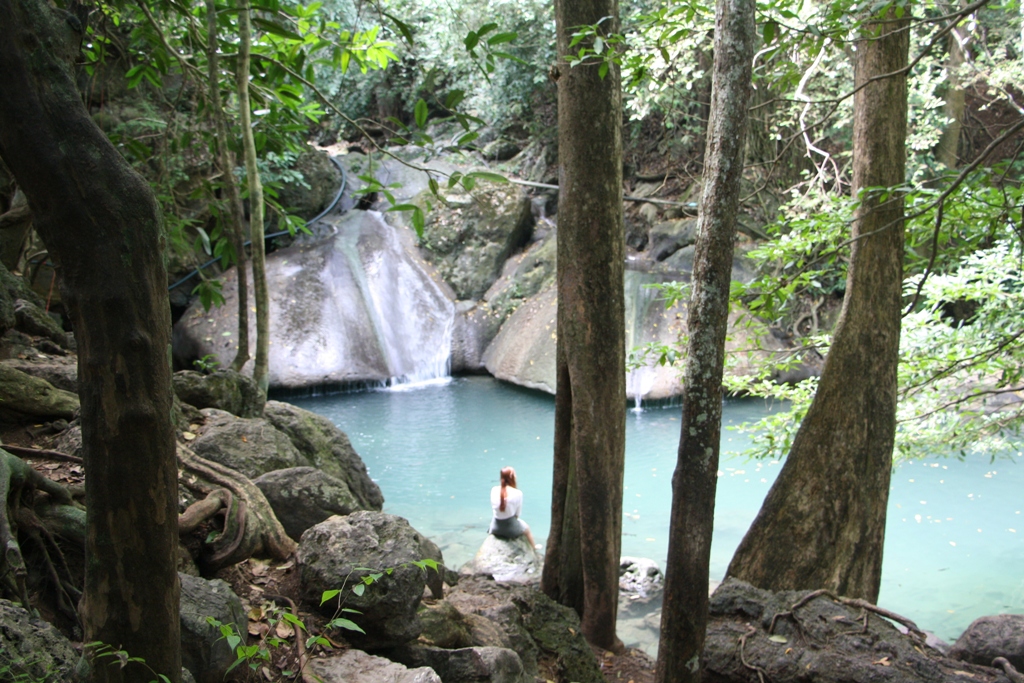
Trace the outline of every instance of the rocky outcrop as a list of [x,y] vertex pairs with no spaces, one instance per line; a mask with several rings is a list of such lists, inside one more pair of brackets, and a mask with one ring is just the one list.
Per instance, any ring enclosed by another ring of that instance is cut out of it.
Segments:
[[620,560],[619,579],[620,597],[624,594],[626,598],[632,601],[638,600],[649,601],[660,597],[664,590],[664,576],[656,562],[647,558],[638,558],[623,556]]
[[[413,232],[387,224],[379,213],[354,210],[343,216],[330,218],[333,235],[309,244],[300,244],[274,252],[267,257],[267,281],[271,296],[269,315],[271,321],[269,375],[270,386],[287,388],[386,381],[391,378],[443,375],[449,356],[454,309],[451,293],[431,276],[432,270],[415,249]],[[212,354],[223,367],[232,361],[237,345],[237,269],[229,269],[222,278],[225,305],[205,311],[197,301],[174,326],[174,358],[179,367],[190,367],[193,360]],[[250,340],[255,338],[254,326],[250,331]]]
[[504,539],[489,534],[472,560],[466,563],[460,570],[460,575],[471,576],[477,575],[492,576],[496,581],[522,583],[535,582],[539,580],[543,562],[524,535],[514,539]]
[[0,598],[0,679],[16,681],[24,680],[42,683],[67,683],[78,680],[75,671],[79,656],[67,639],[48,623],[37,617],[32,616],[23,608]]
[[236,657],[218,628],[210,624],[206,618],[211,617],[223,624],[232,624],[238,633],[245,634],[248,622],[240,600],[227,583],[218,579],[210,580],[179,573],[181,584],[181,600],[180,605],[182,666],[193,674],[198,683],[222,683],[229,667],[236,661]]
[[78,389],[77,374],[77,361],[73,356],[61,357],[49,356],[44,359],[26,359],[14,358],[2,361],[4,364],[48,382],[58,389],[77,394]]
[[452,288],[459,299],[480,299],[500,275],[505,262],[514,251],[526,245],[534,225],[529,199],[518,186],[506,183],[500,184],[485,182],[478,185],[471,193],[442,192],[442,204],[429,214],[421,241],[421,248],[427,260],[435,266],[441,276]]
[[362,508],[344,482],[313,467],[297,467],[269,472],[255,479],[253,483],[264,493],[276,516],[289,536],[297,542],[307,529],[335,515],[346,515]]
[[517,653],[509,649],[496,647],[468,647],[456,649],[448,649],[420,644],[410,644],[389,652],[388,657],[409,667],[429,667],[436,672],[444,683],[533,683],[534,677],[524,671],[523,663]]
[[271,471],[301,466],[311,465],[294,446],[288,437],[263,418],[249,419],[239,418],[225,411],[209,408],[201,411],[207,421],[202,425],[196,439],[190,443],[191,450],[201,457],[228,467],[252,479]]
[[309,670],[316,679],[328,683],[441,683],[442,679],[431,668],[423,667],[410,669],[402,665],[381,657],[373,656],[359,650],[349,649],[335,657],[314,659],[309,662]]
[[257,417],[262,413],[263,403],[258,387],[252,378],[229,369],[221,369],[208,374],[190,370],[176,372],[172,377],[172,383],[175,394],[183,402],[199,409],[214,408],[245,418]]
[[975,620],[953,645],[948,654],[952,658],[991,667],[993,659],[1004,656],[1018,671],[1024,671],[1024,614],[1003,614],[991,616],[985,616]]
[[341,172],[334,166],[326,152],[309,147],[300,154],[291,169],[302,174],[302,180],[287,182],[279,189],[277,199],[283,207],[306,219],[311,219],[327,207],[339,190],[342,182]]
[[953,660],[924,645],[923,639],[902,634],[889,622],[876,614],[838,602],[823,594],[795,608],[807,595],[809,591],[787,591],[776,593],[755,588],[734,579],[727,579],[713,594],[710,604],[710,618],[703,658],[703,680],[715,683],[753,683],[761,679],[775,681],[818,681],[822,683],[963,683],[966,679],[976,683],[994,683],[1006,680],[996,670]]
[[494,377],[520,385],[554,394],[556,385],[555,335],[557,312],[557,294],[553,284],[518,307],[505,323],[484,354],[484,362],[487,369]]
[[603,683],[604,679],[594,654],[579,630],[579,618],[572,609],[557,604],[534,587],[496,582],[487,578],[476,577],[462,579],[458,585],[449,591],[446,599],[464,615],[473,615],[484,618],[503,632],[508,646],[520,656],[525,673],[536,676],[540,657],[551,661],[558,683]]
[[352,446],[346,434],[337,427],[327,418],[290,404],[276,401],[268,401],[264,409],[264,418],[278,430],[288,437],[307,463],[344,482],[357,501],[358,509],[380,510],[384,500],[378,485],[370,479],[364,463]]
[[80,407],[78,395],[56,388],[45,380],[27,374],[6,363],[0,363],[0,420],[14,423],[35,420],[71,419]]
[[67,349],[73,347],[73,342],[70,337],[52,317],[36,304],[24,299],[19,299],[14,302],[14,310],[17,329],[27,334],[45,338],[62,348]]
[[[405,519],[379,512],[361,511],[347,516],[335,516],[307,530],[301,537],[297,556],[301,572],[305,600],[313,607],[328,616],[333,615],[341,602],[345,607],[358,610],[357,623],[366,633],[347,632],[346,638],[362,649],[377,649],[397,646],[416,638],[422,629],[416,612],[425,586],[429,585],[433,594],[440,598],[442,591],[442,574],[431,568],[424,569],[412,563],[428,559],[443,564],[443,557],[435,544],[411,527]],[[323,592],[338,589],[343,592],[337,598],[321,604]],[[364,577],[376,577],[368,583],[361,583]]]

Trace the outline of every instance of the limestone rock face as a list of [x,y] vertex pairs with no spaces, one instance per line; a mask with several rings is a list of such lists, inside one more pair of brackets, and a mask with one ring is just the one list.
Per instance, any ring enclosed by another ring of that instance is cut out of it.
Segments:
[[174,392],[181,401],[199,409],[214,408],[228,412],[239,417],[248,418],[257,417],[262,413],[263,405],[258,387],[252,378],[228,369],[219,369],[207,375],[193,370],[185,370],[174,373],[172,380]]
[[67,683],[77,680],[75,671],[79,656],[67,639],[55,628],[40,618],[31,616],[26,610],[6,600],[0,600],[0,677],[5,672],[12,676],[11,680],[21,680],[20,676],[25,676],[25,679],[42,683]]
[[236,657],[219,631],[207,622],[207,617],[212,617],[224,624],[234,624],[239,633],[245,634],[248,622],[240,600],[227,583],[218,579],[210,580],[179,573],[181,584],[181,622],[182,666],[191,672],[198,683],[219,683],[223,681],[228,668],[235,662]]
[[479,184],[472,194],[452,193],[443,196],[443,203],[435,207],[428,217],[420,247],[428,261],[434,264],[442,278],[451,286],[459,299],[480,299],[500,275],[503,265],[512,253],[526,244],[532,231],[533,221],[529,198],[519,187],[511,184],[495,184],[487,182]]
[[52,419],[71,419],[79,408],[79,399],[76,394],[56,388],[47,381],[27,374],[6,363],[0,363],[0,418],[12,422]]
[[981,617],[973,621],[948,652],[950,657],[969,662],[989,666],[996,657],[1004,657],[1019,671],[1024,671],[1024,614],[1003,614]]
[[522,583],[539,581],[542,562],[535,549],[530,545],[525,536],[521,536],[515,539],[504,539],[489,534],[473,559],[460,569],[460,574],[468,576],[477,575],[491,575],[496,581]]
[[520,385],[554,394],[556,385],[556,342],[557,294],[553,284],[522,304],[508,319],[484,354],[485,367],[494,377]]
[[361,508],[345,482],[313,467],[298,467],[267,472],[252,481],[263,492],[288,535],[297,541],[305,530],[335,515],[346,515]]
[[370,479],[364,463],[352,446],[346,434],[324,417],[290,404],[276,401],[268,401],[264,409],[263,417],[278,430],[287,435],[307,463],[344,482],[357,502],[357,509],[380,510],[384,500],[378,485]]
[[[271,297],[269,315],[271,321],[269,369],[270,387],[289,388],[386,381],[390,379],[442,376],[449,358],[454,311],[453,298],[445,285],[435,280],[430,266],[424,262],[413,244],[416,235],[407,229],[390,226],[378,212],[354,211],[327,219],[334,234],[313,243],[295,245],[267,255],[267,279]],[[174,358],[179,367],[190,367],[192,360],[213,354],[222,367],[231,363],[237,346],[237,269],[229,269],[222,278],[225,305],[205,312],[197,301],[174,327]],[[250,339],[255,339],[255,319],[250,315]],[[251,372],[251,364],[242,373]]]
[[201,411],[206,418],[206,424],[202,426],[197,437],[189,446],[197,455],[235,470],[249,478],[254,479],[267,472],[310,464],[293,445],[288,436],[278,430],[266,420],[259,418],[251,419],[239,418],[225,411],[209,408]]
[[441,683],[441,678],[431,669],[426,667],[410,668],[381,657],[373,656],[359,650],[349,649],[335,657],[310,659],[309,667],[312,674],[325,683]]
[[[442,574],[432,569],[422,569],[410,563],[430,558],[443,565],[443,557],[435,544],[411,527],[405,519],[380,512],[360,511],[346,516],[335,516],[309,529],[302,535],[297,556],[304,588],[304,600],[327,616],[333,615],[337,605],[337,600],[321,605],[321,597],[325,591],[345,588],[344,605],[361,612],[353,618],[366,633],[347,633],[345,638],[366,650],[397,646],[416,638],[422,630],[417,611],[425,586],[429,585],[436,598],[441,596]],[[392,570],[378,578],[359,595],[350,588],[370,573],[361,567],[379,571]]]

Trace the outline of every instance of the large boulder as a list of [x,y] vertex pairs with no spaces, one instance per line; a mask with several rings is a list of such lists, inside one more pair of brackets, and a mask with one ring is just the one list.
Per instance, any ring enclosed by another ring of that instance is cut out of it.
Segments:
[[334,657],[313,659],[309,661],[309,670],[316,679],[328,683],[441,683],[441,678],[431,669],[427,667],[409,668],[381,657],[374,656],[351,648]]
[[209,408],[201,411],[207,420],[200,428],[197,437],[190,444],[191,450],[201,457],[233,469],[249,478],[254,479],[267,472],[310,464],[293,445],[290,439],[266,420],[261,418],[250,419],[240,418],[221,410]]
[[[520,305],[505,322],[483,356],[487,369],[498,379],[555,394],[556,364],[557,291],[553,284]],[[650,286],[682,277],[680,273],[670,274],[627,269],[624,276],[626,349],[642,347],[654,342],[674,346],[686,331],[687,305],[684,301],[666,309],[663,298]],[[757,372],[771,355],[786,348],[786,343],[768,332],[768,327],[741,310],[730,312],[726,349],[731,361],[727,372],[736,376],[744,376]],[[645,364],[629,372],[626,379],[627,397],[637,400],[660,400],[679,395],[682,389],[680,368],[671,364],[661,365],[649,358]]]
[[703,679],[717,683],[750,683],[759,679],[774,681],[814,681],[822,683],[962,683],[967,679],[975,683],[994,683],[1005,680],[998,671],[951,659],[926,646],[923,638],[904,635],[887,620],[856,605],[849,605],[822,594],[807,601],[809,591],[784,591],[776,593],[756,588],[735,579],[727,579],[713,594],[710,603],[710,618],[703,656]]
[[258,387],[252,378],[229,369],[221,369],[208,374],[190,370],[176,372],[172,377],[172,383],[175,394],[183,402],[199,409],[214,408],[225,411],[239,417],[247,418],[258,417],[262,413],[263,401]]
[[536,551],[524,535],[514,539],[504,539],[489,534],[472,560],[466,563],[460,570],[460,574],[468,576],[481,575],[493,576],[495,581],[521,583],[536,582],[540,576],[542,562]]
[[297,541],[307,529],[335,515],[346,515],[362,508],[344,482],[316,468],[307,466],[271,471],[252,481],[264,494],[288,535]]
[[17,299],[14,304],[14,310],[17,329],[27,334],[46,338],[63,348],[72,348],[73,344],[70,337],[54,319],[44,310],[27,299]]
[[483,373],[487,370],[483,358],[486,349],[498,332],[504,317],[485,302],[467,301],[457,302],[452,339],[450,366],[451,373]]
[[302,180],[294,179],[290,176],[278,191],[278,201],[285,208],[306,219],[311,219],[326,208],[340,189],[342,181],[342,174],[334,165],[325,151],[309,148],[302,152],[294,162],[292,170],[302,174]]
[[79,399],[76,394],[56,388],[47,381],[27,374],[8,364],[0,363],[0,421],[15,422],[61,419],[71,419],[79,409]]
[[[366,633],[349,632],[346,638],[364,649],[377,649],[397,646],[416,638],[422,629],[416,612],[425,588],[429,584],[435,597],[441,597],[442,574],[433,569],[424,569],[412,563],[430,559],[443,565],[443,557],[435,544],[411,527],[406,519],[379,512],[361,511],[345,516],[335,516],[307,530],[301,537],[297,556],[300,568],[305,600],[325,615],[332,616],[338,607],[338,599],[321,604],[321,597],[325,591],[340,589],[344,607],[359,610],[353,619]],[[373,574],[380,574],[359,593],[351,589]]]
[[513,256],[505,262],[501,276],[483,296],[494,317],[502,322],[526,300],[554,283],[557,263],[557,236],[555,230],[545,230],[543,235],[522,252]]
[[558,683],[603,683],[604,679],[594,653],[580,631],[579,618],[572,609],[558,604],[543,594],[537,587],[497,582],[485,577],[465,578],[449,591],[446,599],[466,617],[473,615],[483,618],[502,631],[511,649],[518,654],[528,675],[538,674],[538,658],[552,659]]
[[[409,230],[390,226],[379,213],[354,210],[344,215],[327,218],[335,234],[323,239],[275,251],[267,257],[267,282],[271,297],[268,316],[274,322],[270,332],[269,381],[270,387],[293,388],[387,381],[392,378],[444,375],[450,351],[454,306],[452,294],[443,283],[438,282],[414,245],[415,235]],[[223,368],[232,362],[237,346],[237,269],[231,268],[221,277],[225,305],[206,311],[196,301],[174,327],[174,357],[179,367],[190,367],[193,360],[212,354]],[[255,338],[254,327],[250,329],[250,339]]]
[[78,680],[75,669],[80,656],[65,637],[46,621],[31,615],[23,608],[0,598],[0,680],[20,681],[24,680],[40,683],[68,683]]
[[524,671],[523,663],[517,653],[509,649],[496,647],[468,647],[456,649],[446,649],[417,643],[403,646],[388,653],[388,657],[409,667],[429,667],[435,671],[445,683],[533,683],[534,677]]
[[951,658],[991,667],[993,659],[1004,656],[1018,671],[1024,671],[1024,614],[1003,614],[991,616],[984,616],[973,621],[948,652]]
[[696,243],[696,236],[697,218],[683,218],[657,223],[649,231],[649,242],[647,250],[655,261],[663,261],[680,249]]
[[181,585],[180,617],[182,666],[190,671],[198,683],[222,683],[229,667],[236,661],[236,657],[219,630],[207,621],[209,616],[224,624],[233,625],[238,633],[245,635],[248,624],[245,612],[240,600],[227,583],[219,579],[210,580],[179,573]]
[[485,182],[479,184],[472,193],[446,192],[428,216],[421,241],[421,248],[428,261],[434,264],[442,278],[451,286],[459,299],[480,299],[500,275],[503,265],[512,253],[526,245],[529,240],[534,222],[529,199],[520,187],[508,183],[500,184]]
[[264,418],[278,430],[287,435],[298,451],[309,464],[344,482],[356,500],[358,509],[381,510],[384,500],[378,485],[370,479],[364,463],[352,446],[346,434],[325,417],[284,402],[268,401],[264,409]]
[[488,619],[477,614],[460,612],[452,603],[445,600],[433,600],[424,603],[419,609],[419,615],[423,630],[418,641],[431,646],[452,649],[471,647],[495,647],[508,649],[514,647],[511,639],[498,627]]
[[77,362],[74,356],[52,356],[41,359],[37,358],[20,359],[20,358],[5,359],[2,363],[20,371],[46,381],[58,389],[77,394],[78,389],[77,374]]

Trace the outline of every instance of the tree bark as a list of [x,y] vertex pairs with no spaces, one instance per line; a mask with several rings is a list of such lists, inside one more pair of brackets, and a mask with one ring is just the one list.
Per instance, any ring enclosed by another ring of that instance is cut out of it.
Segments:
[[965,61],[964,46],[966,42],[966,28],[953,28],[948,37],[949,52],[946,63],[948,85],[944,103],[944,113],[949,121],[940,138],[936,151],[936,158],[949,169],[957,169],[959,160],[959,146],[962,129],[962,123],[966,108],[966,94],[960,81],[959,72]]
[[732,560],[727,574],[771,590],[824,588],[840,594],[876,602],[879,590],[886,512],[896,422],[897,372],[901,311],[904,201],[899,191],[882,193],[869,188],[891,188],[904,184],[907,93],[905,73],[869,82],[870,78],[905,68],[908,54],[908,15],[898,20],[892,13],[883,20],[868,25],[858,46],[855,77],[858,90],[854,104],[853,191],[861,202],[854,215],[852,254],[843,306],[816,396],[796,436],[785,465]]
[[[0,143],[0,154],[27,196],[36,226],[61,274],[61,294],[74,326],[78,346],[83,452],[88,482],[85,594],[80,608],[87,643],[96,640],[144,659],[148,667],[176,682],[181,678],[177,572],[177,467],[171,418],[170,315],[163,255],[164,234],[158,205],[146,181],[135,173],[91,120],[84,107],[71,70],[71,62],[78,54],[84,30],[80,19],[41,0],[0,0]],[[138,663],[122,668],[112,659],[94,659],[90,679],[95,682],[150,681],[154,676]]]
[[[557,341],[558,349],[557,418],[552,517],[543,584],[548,594],[581,610],[581,630],[590,643],[606,649],[622,648],[615,634],[621,533],[625,419],[624,293],[623,288],[624,240],[622,206],[621,129],[621,94],[618,68],[612,64],[603,79],[596,63],[570,68],[564,60],[558,63],[560,180],[557,277],[558,297]],[[618,31],[618,5],[616,0],[557,0],[556,5],[558,55],[569,55],[571,35],[580,25],[601,23],[601,31]]]
[[217,13],[215,0],[206,0],[208,26],[207,49],[210,113],[215,123],[218,165],[220,166],[225,197],[228,208],[227,232],[234,246],[236,270],[239,274],[237,286],[238,298],[238,344],[235,356],[230,366],[233,371],[240,372],[249,359],[248,284],[243,227],[244,212],[234,173],[234,157],[228,145],[228,129],[220,94],[220,76],[217,32]]
[[[257,164],[257,156],[251,121],[251,110],[248,90],[251,37],[250,9],[245,0],[238,0],[239,18],[239,41],[237,71],[237,88],[250,202],[250,234],[252,246],[252,263],[256,317],[256,349],[254,362],[253,377],[265,399],[268,388],[269,339],[269,296],[266,279],[264,224],[264,208],[263,191]],[[247,274],[241,267],[238,272],[240,287]]]
[[735,228],[744,160],[748,101],[751,93],[752,64],[757,40],[754,0],[717,0],[711,113],[708,127],[703,186],[690,298],[680,446],[672,482],[673,494],[656,680],[660,683],[695,682],[701,679],[701,658],[708,617],[708,578],[720,444],[723,380]]

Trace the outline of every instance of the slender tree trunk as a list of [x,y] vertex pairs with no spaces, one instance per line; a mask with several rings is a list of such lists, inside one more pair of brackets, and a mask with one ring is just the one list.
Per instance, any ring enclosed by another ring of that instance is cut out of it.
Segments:
[[[237,88],[250,202],[250,234],[252,246],[252,264],[256,313],[256,348],[253,377],[265,398],[268,387],[269,328],[269,296],[266,279],[264,227],[264,210],[263,191],[257,164],[257,155],[252,129],[248,86],[249,78],[249,59],[251,39],[250,9],[244,0],[239,0],[239,41],[237,71]],[[239,287],[246,276],[244,268],[238,272]]]
[[[154,671],[175,682],[180,679],[179,588],[177,573],[177,467],[171,418],[170,317],[163,254],[164,237],[159,207],[146,181],[134,172],[93,122],[84,107],[71,68],[85,30],[80,19],[41,0],[0,0],[0,135],[0,154],[27,196],[37,229],[59,267],[62,296],[74,326],[77,341],[83,448],[88,485],[85,589],[80,609],[86,642],[98,641],[142,659]],[[89,679],[94,682],[149,682],[155,676],[134,662],[122,669],[115,658],[94,659]]]
[[[564,60],[558,64],[560,185],[558,239],[558,366],[555,483],[543,586],[548,594],[581,610],[581,631],[592,644],[608,649],[622,648],[615,634],[621,533],[625,419],[624,287],[623,282],[624,252],[621,151],[621,94],[618,68],[613,65],[603,79],[596,64],[570,68]],[[618,5],[616,0],[557,0],[556,15],[559,55],[570,54],[569,42],[576,26],[601,22],[602,31],[618,31]]]
[[882,194],[869,188],[900,186],[904,182],[907,108],[906,78],[904,74],[867,82],[875,76],[899,71],[908,64],[908,13],[900,20],[891,15],[865,28],[865,39],[858,44],[855,79],[859,89],[854,104],[853,190],[862,202],[854,214],[852,255],[843,307],[814,401],[798,431],[786,463],[731,562],[727,574],[768,589],[830,589],[836,593],[876,601],[878,595],[895,426],[898,352],[900,336],[904,206],[901,193]]
[[949,52],[946,63],[948,85],[944,105],[944,113],[949,121],[940,138],[936,154],[937,159],[949,169],[957,169],[959,158],[959,145],[966,106],[966,96],[959,77],[959,70],[964,65],[965,56],[963,47],[966,33],[964,28],[953,28],[948,37]]
[[238,344],[236,354],[230,368],[240,372],[249,359],[248,287],[243,227],[244,211],[233,172],[234,160],[228,144],[228,129],[220,94],[220,76],[217,32],[217,13],[215,0],[206,0],[208,26],[207,49],[210,111],[215,123],[218,165],[220,166],[228,208],[228,231],[233,245],[238,276]]
[[734,239],[743,167],[748,103],[751,91],[752,63],[758,36],[755,27],[755,0],[717,0],[711,114],[708,128],[702,194],[689,308],[681,435],[677,464],[672,481],[673,493],[665,587],[656,675],[658,683],[699,682],[708,614],[708,578],[721,433],[722,393]]

